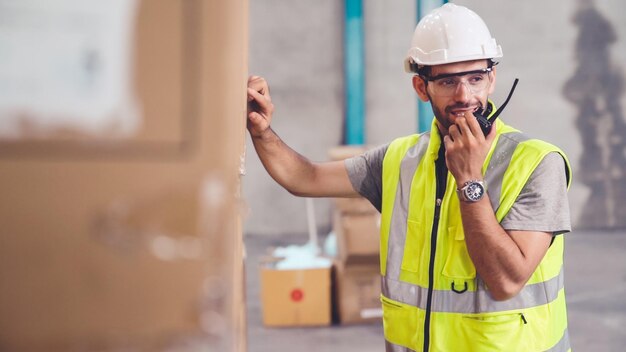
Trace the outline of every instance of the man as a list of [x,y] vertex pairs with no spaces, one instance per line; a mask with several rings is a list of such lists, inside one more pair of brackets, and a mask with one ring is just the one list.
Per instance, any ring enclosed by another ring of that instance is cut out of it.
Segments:
[[259,157],[271,176],[288,191],[298,196],[367,197],[381,212],[381,261],[383,320],[387,351],[569,351],[562,269],[563,233],[570,231],[569,212],[566,193],[570,180],[569,164],[563,152],[548,143],[529,138],[497,119],[489,134],[484,135],[473,113],[495,108],[487,98],[495,90],[496,74],[495,60],[503,54],[480,17],[465,7],[447,4],[430,13],[417,26],[405,65],[407,71],[415,73],[411,82],[419,98],[431,103],[435,116],[430,133],[408,136],[344,162],[313,163],[289,148],[269,127],[273,109],[267,84],[262,78],[253,76],[249,79],[248,98],[250,102],[248,128]]

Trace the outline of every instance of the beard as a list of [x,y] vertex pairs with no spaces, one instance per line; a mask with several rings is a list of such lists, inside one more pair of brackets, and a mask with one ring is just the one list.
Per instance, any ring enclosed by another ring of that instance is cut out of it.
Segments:
[[455,124],[452,111],[459,109],[466,109],[474,107],[473,112],[478,111],[484,111],[484,104],[479,100],[473,102],[469,102],[465,104],[455,104],[447,106],[442,109],[435,106],[432,99],[430,99],[432,109],[441,130],[443,128],[440,132],[444,135],[448,134],[448,129]]

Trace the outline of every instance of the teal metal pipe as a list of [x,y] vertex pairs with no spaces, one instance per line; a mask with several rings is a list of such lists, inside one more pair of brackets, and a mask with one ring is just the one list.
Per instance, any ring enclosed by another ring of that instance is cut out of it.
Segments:
[[362,145],[365,141],[365,80],[364,49],[363,10],[362,0],[345,0],[344,60],[346,109],[345,130],[345,144],[352,145]]
[[[431,125],[432,119],[434,115],[431,106],[429,102],[424,102],[418,99],[418,109],[417,124],[419,133],[428,131],[431,129]],[[449,1],[446,0],[417,0],[417,23],[425,15],[434,9],[443,5]]]

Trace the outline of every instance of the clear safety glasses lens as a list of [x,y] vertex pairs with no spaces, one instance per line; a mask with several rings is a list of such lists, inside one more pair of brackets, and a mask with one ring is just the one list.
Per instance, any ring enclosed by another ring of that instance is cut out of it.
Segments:
[[493,68],[488,68],[484,69],[450,74],[443,74],[427,78],[432,88],[434,94],[438,96],[454,96],[456,93],[460,84],[464,84],[472,93],[476,94],[481,92],[487,88],[490,83],[490,73]]

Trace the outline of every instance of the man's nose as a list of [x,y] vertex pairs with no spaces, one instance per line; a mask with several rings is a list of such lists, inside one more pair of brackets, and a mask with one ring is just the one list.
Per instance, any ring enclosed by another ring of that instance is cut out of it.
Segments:
[[455,100],[459,102],[464,102],[468,100],[469,100],[471,93],[470,89],[466,82],[462,80],[457,84],[454,96]]

